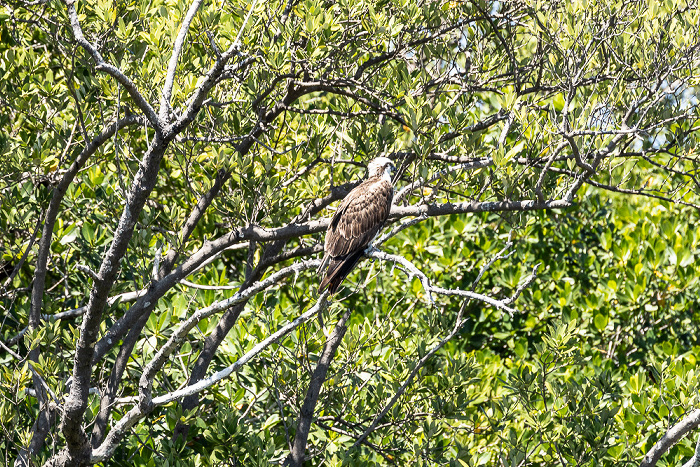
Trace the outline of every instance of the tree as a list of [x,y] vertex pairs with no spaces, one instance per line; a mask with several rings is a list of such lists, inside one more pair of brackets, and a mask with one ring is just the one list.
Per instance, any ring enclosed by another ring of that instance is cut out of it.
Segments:
[[[1,409],[5,457],[19,464],[88,465],[101,462],[286,463],[329,463],[575,464],[619,462],[654,464],[668,449],[677,459],[691,455],[677,437],[660,438],[668,425],[683,435],[696,426],[694,361],[685,352],[697,343],[695,337],[673,338],[694,331],[698,269],[694,266],[699,62],[698,9],[687,2],[373,2],[107,2],[77,3],[70,1],[3,2],[1,34],[3,157],[3,394]],[[315,293],[323,233],[333,206],[360,180],[365,163],[378,154],[397,160],[400,176],[390,224],[338,298]],[[666,341],[648,334],[662,311],[670,336]],[[647,378],[660,385],[649,399]]]

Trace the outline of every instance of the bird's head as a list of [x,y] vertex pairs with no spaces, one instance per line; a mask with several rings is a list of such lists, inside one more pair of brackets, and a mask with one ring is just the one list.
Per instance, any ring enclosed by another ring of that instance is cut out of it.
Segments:
[[385,177],[391,182],[391,175],[396,169],[392,161],[385,157],[377,157],[371,161],[368,165],[368,176],[370,177],[381,176]]

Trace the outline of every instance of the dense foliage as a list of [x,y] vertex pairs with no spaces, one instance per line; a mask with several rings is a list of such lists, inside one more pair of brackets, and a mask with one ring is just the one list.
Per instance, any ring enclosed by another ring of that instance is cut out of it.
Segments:
[[[351,1],[189,2],[176,0],[65,2],[0,0],[0,343],[0,455],[7,465],[261,465],[302,462],[289,453],[299,448],[306,465],[654,465],[645,456],[672,426],[698,427],[698,306],[700,267],[697,156],[700,72],[700,13],[694,2],[624,2]],[[317,273],[327,218],[377,154],[393,158],[400,170],[392,219],[376,246],[386,254],[364,260],[335,297],[319,297]],[[696,431],[661,448],[659,465],[679,465],[695,456]],[[314,377],[326,357],[333,360],[314,399]],[[336,352],[329,344],[338,334],[342,340]],[[309,399],[311,414],[300,408]]]

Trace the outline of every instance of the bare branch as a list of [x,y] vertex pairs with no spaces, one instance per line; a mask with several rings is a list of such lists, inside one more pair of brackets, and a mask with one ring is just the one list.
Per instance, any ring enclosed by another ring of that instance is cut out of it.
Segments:
[[197,284],[183,279],[179,283],[185,286],[202,290],[236,290],[240,289],[240,285],[218,285],[214,286],[201,284]]
[[406,219],[401,222],[390,231],[385,233],[379,238],[373,242],[375,246],[376,245],[380,245],[400,232],[428,218],[426,217],[428,216],[422,215],[417,217]]
[[[306,312],[262,341],[233,364],[209,377],[189,386],[152,399],[152,407],[160,406],[189,395],[197,393],[213,385],[226,378],[246,364],[253,358],[267,348],[313,317],[327,306],[327,293],[323,293],[319,298],[316,304]],[[136,405],[120,419],[110,431],[102,444],[92,451],[91,462],[95,463],[103,461],[109,458],[115,450],[124,434],[142,417],[147,414],[142,412],[140,406]],[[132,397],[118,402],[136,402],[138,398]]]
[[700,409],[695,409],[689,413],[679,422],[668,430],[660,440],[656,442],[652,448],[648,451],[641,462],[640,467],[654,467],[661,456],[674,446],[686,435],[692,430],[696,428],[700,425]]
[[160,110],[159,117],[163,123],[169,121],[170,103],[177,65],[181,52],[191,24],[203,0],[194,0],[191,4],[183,20],[180,28],[173,45],[172,52],[168,65],[160,105]]
[[388,254],[378,250],[373,247],[368,247],[365,253],[366,256],[370,258],[374,258],[386,261],[389,261],[400,264],[405,268],[409,280],[414,277],[418,277],[421,283],[431,305],[434,305],[434,301],[432,297],[431,291],[434,290],[425,274],[423,273],[409,261],[401,256]]
[[[432,292],[440,295],[457,296],[481,301],[487,304],[507,312],[512,316],[516,312],[507,305],[511,303],[516,299],[519,294],[509,299],[500,301],[484,295],[469,291],[458,289],[446,289],[437,286],[431,285],[427,276],[408,260],[398,255],[391,255],[371,247],[365,253],[366,257],[397,263],[405,268],[409,278],[418,277],[428,297],[429,302],[434,306],[435,303],[432,297]],[[529,278],[523,283],[528,286],[535,277]]]
[[76,264],[76,269],[86,274],[92,278],[93,280],[97,281],[100,279],[97,273],[87,266],[86,265],[78,264],[77,266]]
[[[192,121],[199,111],[208,93],[217,82],[227,63],[232,56],[239,53],[240,45],[240,38],[255,7],[258,0],[254,0],[239,31],[236,39],[226,51],[219,56],[213,66],[207,73],[202,81],[196,88],[188,102],[187,107],[181,116],[172,124],[168,127],[167,133],[173,137]],[[247,63],[252,63],[254,60],[248,60]]]
[[305,270],[318,267],[320,260],[310,260],[300,263],[296,263],[273,274],[267,278],[241,290],[229,298],[215,303],[205,308],[199,309],[177,328],[145,368],[140,379],[139,403],[144,413],[151,411],[151,385],[156,372],[160,369],[167,359],[193,327],[203,319],[217,313],[225,310],[237,304],[246,302],[251,297],[290,276]]
[[335,355],[337,350],[341,343],[347,329],[346,325],[353,309],[348,307],[327,339],[316,367],[314,371],[301,409],[297,426],[296,434],[292,448],[284,464],[295,467],[300,467],[304,461],[307,442],[309,433],[320,391],[327,374],[331,362]]
[[142,111],[157,133],[161,131],[161,126],[155,111],[139,92],[135,84],[121,70],[104,60],[96,48],[84,37],[75,7],[75,0],[69,0],[66,2],[68,15],[70,20],[74,36],[79,45],[85,49],[93,58],[96,63],[96,69],[107,73],[120,83],[129,93],[133,101]]

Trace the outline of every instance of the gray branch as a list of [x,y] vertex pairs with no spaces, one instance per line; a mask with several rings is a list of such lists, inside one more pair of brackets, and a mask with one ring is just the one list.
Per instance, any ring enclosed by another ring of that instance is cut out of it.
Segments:
[[695,409],[685,416],[685,418],[668,430],[664,435],[646,454],[641,462],[640,467],[654,467],[661,456],[674,446],[685,436],[692,430],[696,428],[700,425],[700,409]]
[[700,437],[698,437],[698,441],[696,442],[696,446],[694,454],[692,458],[682,466],[685,467],[700,467]]
[[[432,292],[440,295],[457,296],[477,300],[507,312],[512,316],[516,311],[508,306],[515,298],[511,298],[504,300],[496,300],[490,297],[470,291],[458,289],[446,289],[437,286],[431,285],[427,276],[408,260],[401,256],[388,254],[371,247],[365,253],[367,257],[400,264],[406,271],[410,278],[414,277],[418,277],[421,282],[431,304],[434,305],[434,301],[432,297]],[[524,284],[529,284],[535,277],[528,278]]]
[[90,43],[84,36],[75,7],[75,0],[68,0],[66,3],[69,18],[74,36],[79,45],[85,49],[93,58],[96,63],[96,69],[107,73],[120,83],[127,91],[136,105],[143,111],[145,116],[153,126],[156,132],[160,132],[161,126],[155,111],[138,90],[134,82],[123,73],[120,69],[105,61],[95,46]]
[[335,327],[333,331],[327,339],[320,357],[311,379],[303,404],[301,408],[294,442],[291,450],[284,464],[286,466],[299,467],[303,464],[309,432],[322,386],[325,380],[331,362],[347,330],[347,321],[352,313],[352,308],[347,308]]
[[190,6],[184,18],[173,45],[172,53],[167,68],[165,83],[163,88],[160,106],[159,118],[165,123],[169,120],[170,108],[170,103],[176,70],[179,58],[191,24],[203,0],[194,0]]
[[[233,372],[237,371],[269,346],[277,342],[295,329],[315,316],[327,306],[327,293],[323,293],[315,305],[303,314],[262,341],[233,364],[209,377],[191,385],[152,399],[152,407],[163,405],[184,397],[197,393],[212,386],[222,380],[229,377]],[[101,445],[92,451],[91,462],[96,463],[106,460],[111,456],[123,437],[146,413],[142,412],[140,405],[136,405],[121,418],[110,431]],[[129,402],[136,403],[138,398],[119,399],[120,403]]]
[[228,309],[237,304],[248,301],[251,297],[290,276],[305,270],[318,267],[320,260],[310,260],[294,264],[277,272],[262,280],[236,293],[230,298],[216,302],[209,306],[196,311],[184,322],[178,327],[149,363],[145,367],[139,382],[139,403],[144,413],[151,411],[152,398],[151,394],[153,379],[167,359],[182,341],[193,327],[202,320],[216,313]]

